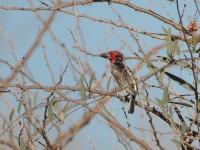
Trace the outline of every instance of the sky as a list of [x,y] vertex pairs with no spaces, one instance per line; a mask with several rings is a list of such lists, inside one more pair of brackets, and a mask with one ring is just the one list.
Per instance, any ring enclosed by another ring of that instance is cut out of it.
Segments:
[[[0,9],[0,50],[1,54],[0,59],[5,60],[14,65],[22,59],[37,37],[40,30],[42,29],[43,25],[36,17],[37,13],[41,15],[45,21],[49,18],[50,12],[46,11],[33,12],[24,10],[16,11]],[[83,34],[78,33],[80,46],[82,46],[90,52],[96,54],[111,50],[116,50],[123,46],[122,42],[114,32],[115,32],[133,48],[137,54],[138,50],[137,44],[133,40],[130,35],[125,29],[114,27],[111,25],[97,22],[83,18],[79,18],[79,27]],[[36,81],[45,86],[53,86],[52,80],[44,59],[43,46],[45,47],[47,54],[47,58],[55,76],[56,81],[58,81],[59,77],[67,62],[67,58],[65,53],[53,40],[49,32],[47,32],[42,39],[41,42],[29,60],[26,65],[28,69],[26,70]],[[101,121],[105,120],[101,116],[97,115],[87,126],[80,131],[68,148],[71,149],[85,149],[90,150],[94,149],[98,150],[103,149],[107,150],[112,149],[123,149],[123,147],[118,141],[114,132]],[[142,30],[159,33],[163,33],[162,27],[168,28],[168,25],[146,14],[140,13],[123,6],[111,4],[124,20],[129,25]],[[55,35],[74,55],[78,57],[77,51],[73,48],[74,42],[71,34],[69,30],[75,33],[77,18],[74,17],[65,13],[58,12],[51,26],[51,30]],[[87,14],[94,17],[110,20],[111,19],[119,23],[119,20],[107,3],[96,3],[82,6],[77,6],[76,10],[78,14]],[[86,56],[81,52],[81,60],[88,59],[96,76],[98,79],[103,75],[105,67],[109,62],[97,57]],[[113,98],[106,106],[108,110],[112,110],[113,115],[118,118],[121,123],[126,127],[126,123],[123,112],[121,109],[122,103]],[[129,115],[129,120],[134,127],[133,129],[134,133],[137,137],[141,137],[141,132],[135,128],[141,128],[142,121],[141,118],[143,112],[140,108],[136,108],[136,113],[133,115]],[[31,7],[29,2],[26,0],[0,0],[0,6],[15,7]],[[146,46],[142,45],[146,53],[147,51],[155,46],[164,42],[142,35],[138,34],[139,38]],[[164,0],[162,2],[166,9],[174,19],[178,22],[178,16],[175,3]],[[194,7],[193,3],[187,2],[187,6],[185,12],[185,16],[183,20],[186,27],[194,16]],[[152,1],[152,10],[157,13],[162,15],[168,18],[165,11],[158,0]],[[141,7],[150,9],[151,1],[143,0],[132,0],[131,2]],[[74,86],[73,75],[71,72],[67,72],[63,81],[63,85],[69,85]],[[12,72],[9,68],[2,64],[0,64],[1,78],[5,79]],[[165,136],[166,138],[161,138],[161,143],[168,148],[175,148],[174,144],[170,142],[171,136]],[[1,95],[0,110],[3,114],[9,113],[3,97]],[[74,121],[78,120],[85,111],[83,108],[70,116],[74,119]],[[12,96],[4,95],[10,100],[8,100],[12,108],[17,106],[18,102],[16,102]],[[162,131],[169,128],[164,122],[156,124],[157,129]],[[143,76],[150,71],[146,68],[142,68],[140,72],[137,73],[137,77]],[[130,50],[125,47],[124,46],[122,52],[127,56],[133,56]],[[137,61],[135,60],[127,60],[128,67],[133,68]],[[152,97],[159,96],[156,94],[160,92],[159,97],[162,97],[162,91],[156,90],[151,93]],[[10,39],[13,46],[13,51],[15,52],[17,60],[15,60],[12,54],[12,48],[6,38]],[[46,7],[38,1],[34,0],[34,7]],[[151,144],[152,140],[151,135],[148,133],[144,136]],[[39,92],[42,101],[48,94],[39,91]],[[68,128],[71,125],[66,118],[65,123]],[[147,125],[149,119],[145,116],[144,121]],[[161,51],[158,55],[166,55],[165,51]],[[180,34],[179,33],[172,28],[172,33],[175,34]],[[183,1],[180,1],[180,8],[183,9]],[[71,97],[81,96],[77,94],[70,94]],[[73,11],[73,7],[65,9],[69,11]],[[19,83],[21,82],[15,79],[12,83]],[[51,5],[51,2],[46,0],[45,2]],[[53,132],[48,135],[54,137]],[[154,82],[155,79],[152,79],[148,82]],[[106,85],[107,80],[103,81]],[[176,68],[173,72],[177,72]],[[111,76],[109,72],[107,76]],[[37,91],[33,91],[33,95]],[[149,128],[148,124],[145,128]],[[156,54],[153,58],[156,58]],[[156,117],[154,117],[156,123]]]

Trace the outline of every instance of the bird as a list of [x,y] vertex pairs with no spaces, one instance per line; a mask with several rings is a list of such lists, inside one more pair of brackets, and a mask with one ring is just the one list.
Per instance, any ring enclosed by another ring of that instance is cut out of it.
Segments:
[[116,50],[113,50],[108,52],[100,54],[100,58],[101,57],[105,58],[109,60],[111,64],[111,73],[115,79],[119,87],[122,89],[130,96],[129,103],[128,113],[129,113],[133,114],[135,109],[135,100],[138,93],[138,88],[136,80],[134,76],[134,74],[131,70],[126,64],[124,60],[124,57],[122,53]]

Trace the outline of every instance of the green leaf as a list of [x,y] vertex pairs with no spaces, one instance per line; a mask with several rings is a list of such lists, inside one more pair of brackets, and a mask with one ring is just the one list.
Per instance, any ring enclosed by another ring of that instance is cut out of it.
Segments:
[[21,100],[18,105],[17,110],[18,114],[20,114],[21,108],[21,107],[23,103]]
[[152,63],[145,60],[146,61],[144,61],[147,67],[153,72],[157,70],[157,66],[156,68]]
[[191,91],[195,91],[195,88],[190,84],[184,80],[168,72],[165,72],[165,74],[173,80],[177,82],[178,84],[182,86],[186,89],[190,90]]
[[173,116],[173,110],[171,104],[169,107],[169,115],[168,116],[171,120],[172,124],[176,125],[175,124]]
[[20,150],[25,150],[26,149],[24,139],[21,135],[20,140]]
[[187,50],[181,50],[182,53],[189,53],[191,51]]
[[180,61],[176,62],[176,64],[182,67],[189,67],[191,65],[188,63],[183,61]]
[[56,96],[53,96],[53,97],[50,102],[52,103],[54,110],[57,110],[58,108],[58,102],[57,104],[58,98],[57,100]]
[[33,103],[33,104],[35,107],[37,103],[38,91],[37,91],[34,96]]
[[136,83],[135,79],[133,75],[132,74],[129,80],[129,84],[131,85],[132,84],[136,85]]
[[169,98],[168,99],[169,95],[168,87],[165,87],[164,90],[162,99],[164,107],[165,106],[167,106]]
[[192,105],[185,102],[167,102],[170,103],[181,105],[189,107],[194,107]]
[[173,50],[175,54],[179,56],[180,54],[180,49],[178,45],[178,41],[172,41],[172,46],[173,44],[172,49]]
[[[173,110],[171,105],[170,104],[169,111],[169,116],[173,117]],[[173,119],[172,118],[172,120],[173,120]]]
[[100,102],[99,105],[100,103],[100,107],[102,111],[106,114],[110,114],[109,113],[103,104],[103,103]]
[[185,50],[181,50],[182,53],[191,53],[189,52],[195,53],[199,53],[200,49],[199,48],[197,49],[192,50],[194,51]]
[[69,105],[69,101],[67,101],[67,102],[63,109],[62,108],[62,112],[64,112],[64,114],[67,110]]
[[173,139],[171,139],[172,142],[177,145],[177,147],[181,148],[179,147],[181,147],[181,142],[177,140]]
[[13,108],[11,112],[10,111],[9,120],[11,123],[12,121],[15,109]]
[[197,102],[198,114],[199,116],[200,114],[200,101],[198,100]]
[[81,95],[82,99],[86,100],[87,98],[84,85],[82,77],[80,78],[81,84]]
[[159,82],[162,82],[164,77],[164,74],[165,70],[161,70],[160,74],[161,75],[157,77],[159,77]]
[[109,91],[111,78],[108,78],[107,85],[107,91]]
[[57,116],[60,120],[61,124],[65,123],[64,122],[64,112],[62,111],[58,114],[57,115]]
[[188,128],[187,125],[185,125],[181,127],[181,133],[183,136]]
[[167,31],[163,26],[163,30],[164,32],[167,36],[167,55],[169,60],[171,60],[173,57],[173,52],[172,49],[173,51],[172,46],[172,42],[171,37],[172,39],[171,34],[171,29],[170,27]]
[[5,128],[6,120],[7,120],[5,116],[4,121],[2,127],[4,131]]
[[196,35],[198,36],[194,36],[192,37],[193,41],[192,44],[194,48],[195,48],[198,43],[199,43],[200,35]]
[[156,102],[157,102],[159,107],[161,108],[162,112],[165,112],[164,107],[164,102],[161,100],[157,98],[156,97]]
[[48,108],[48,117],[50,121],[53,121],[53,114],[52,107],[52,103],[49,103]]
[[37,121],[35,121],[35,123],[33,125],[34,129],[33,136],[36,136],[38,134],[37,125]]
[[166,30],[163,26],[162,28],[163,30],[166,35],[168,34],[168,30]]
[[61,130],[61,129],[59,124],[57,123],[58,124],[53,123],[53,125],[57,130],[60,134]]
[[95,73],[93,73],[90,78],[89,83],[89,88],[91,88],[93,80],[94,80]]

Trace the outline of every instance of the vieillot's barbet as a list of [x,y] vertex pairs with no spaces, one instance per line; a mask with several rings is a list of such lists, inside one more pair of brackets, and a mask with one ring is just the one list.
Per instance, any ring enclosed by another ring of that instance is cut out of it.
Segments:
[[106,58],[110,61],[111,65],[111,73],[115,79],[120,88],[124,89],[124,90],[130,97],[129,102],[129,106],[128,113],[134,113],[135,101],[136,96],[138,92],[138,89],[136,81],[133,73],[124,62],[124,58],[122,53],[118,51],[110,51],[106,53],[102,53],[100,56],[104,58]]

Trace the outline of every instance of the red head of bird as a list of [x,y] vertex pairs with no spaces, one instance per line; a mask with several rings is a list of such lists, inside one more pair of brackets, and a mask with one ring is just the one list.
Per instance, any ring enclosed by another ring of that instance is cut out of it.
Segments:
[[123,60],[123,54],[121,52],[117,51],[110,51],[106,53],[102,53],[100,56],[104,58],[107,58],[112,64],[117,63],[121,63]]

